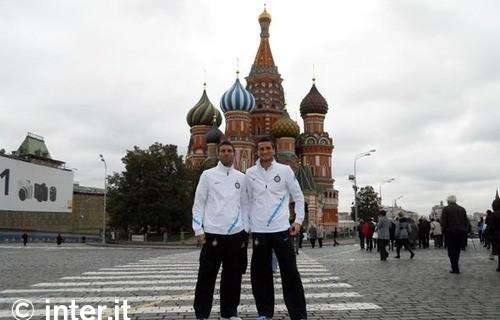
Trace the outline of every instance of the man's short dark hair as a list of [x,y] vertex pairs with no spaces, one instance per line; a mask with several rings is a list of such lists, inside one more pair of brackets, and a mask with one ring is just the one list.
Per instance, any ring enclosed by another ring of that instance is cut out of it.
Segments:
[[379,215],[386,216],[386,211],[384,210],[380,210],[379,213]]
[[218,145],[217,150],[219,153],[220,148],[225,145],[231,146],[233,150],[234,153],[235,149],[235,148],[233,144],[228,140],[225,140],[221,141]]
[[273,149],[275,148],[275,144],[273,139],[269,136],[265,136],[263,137],[262,137],[258,140],[256,145],[258,146],[260,143],[267,142],[271,143],[272,147],[273,145]]

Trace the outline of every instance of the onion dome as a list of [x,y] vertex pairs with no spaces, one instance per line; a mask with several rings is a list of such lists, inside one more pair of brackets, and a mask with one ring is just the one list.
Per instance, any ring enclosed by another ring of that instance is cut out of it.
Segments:
[[225,92],[221,98],[220,105],[221,109],[225,112],[230,111],[243,111],[250,112],[255,109],[255,100],[252,94],[243,87],[240,82],[238,77],[235,82],[230,89]]
[[210,143],[214,143],[218,144],[220,141],[223,134],[219,129],[216,123],[216,117],[214,116],[212,128],[205,134],[205,139],[207,144]]
[[316,87],[313,78],[313,83],[312,87],[307,95],[303,99],[300,105],[300,109],[301,115],[312,113],[326,114],[328,110],[328,106],[327,102],[324,98],[319,92]]
[[291,119],[286,109],[285,109],[282,117],[272,126],[271,133],[275,138],[290,137],[296,138],[300,134],[300,129],[297,123]]
[[198,125],[212,125],[214,116],[216,117],[216,122],[217,126],[220,126],[222,122],[222,116],[220,112],[214,106],[210,101],[206,93],[205,88],[200,99],[196,105],[188,112],[186,119],[189,126],[192,127]]
[[498,192],[498,190],[497,190],[495,199],[494,200],[492,203],[492,208],[495,212],[496,211],[500,210],[500,198]]
[[261,21],[268,20],[266,21],[271,21],[271,16],[266,10],[266,8],[264,8],[263,12],[259,15],[258,20]]

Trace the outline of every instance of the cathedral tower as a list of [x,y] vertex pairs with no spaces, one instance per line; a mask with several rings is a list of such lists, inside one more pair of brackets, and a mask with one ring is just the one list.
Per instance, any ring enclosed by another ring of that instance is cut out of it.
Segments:
[[274,61],[269,42],[269,28],[271,20],[271,16],[265,9],[259,16],[258,20],[261,28],[260,39],[260,44],[253,64],[249,76],[246,78],[247,82],[247,88],[254,96],[256,105],[255,110],[251,113],[252,127],[252,134],[256,140],[263,136],[270,135],[272,127],[281,117],[284,104],[284,98],[283,89],[281,84],[283,80]]
[[203,162],[207,156],[207,147],[205,139],[205,135],[211,128],[213,124],[219,127],[222,121],[222,115],[212,104],[209,99],[206,92],[206,88],[204,88],[201,98],[195,106],[191,108],[187,115],[186,120],[191,129],[190,130],[191,134],[186,161],[192,168],[199,168],[202,166]]
[[221,99],[220,106],[223,111],[226,118],[226,130],[225,135],[233,144],[235,148],[235,156],[234,167],[238,170],[245,172],[247,168],[253,166],[255,162],[254,153],[254,142],[251,137],[251,121],[250,114],[255,108],[255,101],[253,95],[242,86],[238,77],[232,87],[224,93]]
[[328,106],[327,102],[317,89],[313,77],[313,84],[308,94],[305,96],[300,105],[300,110],[304,123],[304,133],[301,134],[298,140],[298,151],[301,155],[303,164],[311,167],[314,180],[323,190],[324,204],[322,209],[316,218],[318,222],[322,222],[326,226],[334,226],[338,224],[338,191],[333,188],[334,182],[332,168],[332,154],[334,147],[333,140],[324,129],[324,121],[328,110]]

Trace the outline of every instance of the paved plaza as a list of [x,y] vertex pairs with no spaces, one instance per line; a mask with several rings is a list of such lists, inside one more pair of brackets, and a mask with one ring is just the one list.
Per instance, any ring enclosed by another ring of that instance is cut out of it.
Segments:
[[[321,249],[304,248],[297,258],[306,294],[309,319],[500,319],[500,273],[495,272],[496,262],[488,259],[487,251],[481,247],[474,251],[471,243],[461,259],[462,275],[448,274],[449,267],[446,252],[438,249],[418,250],[415,258],[411,260],[405,251],[400,260],[391,258],[386,262],[379,261],[377,253],[361,251],[357,245],[347,244],[337,247],[328,246]],[[45,319],[45,306],[47,297],[51,304],[69,304],[73,298],[78,305],[114,305],[117,297],[120,301],[126,299],[131,306],[130,315],[131,319],[194,319],[192,304],[197,272],[198,250],[181,250],[106,248],[78,245],[66,245],[59,247],[52,245],[32,244],[25,248],[17,244],[0,245],[0,319],[12,319],[11,305],[18,299],[29,299],[36,309],[32,319]],[[256,315],[250,284],[249,273],[243,277],[243,285],[240,312],[243,319],[255,319]],[[288,319],[282,296],[279,275],[276,275],[276,313],[274,319]],[[218,291],[216,289],[215,304],[211,318],[218,319]]]

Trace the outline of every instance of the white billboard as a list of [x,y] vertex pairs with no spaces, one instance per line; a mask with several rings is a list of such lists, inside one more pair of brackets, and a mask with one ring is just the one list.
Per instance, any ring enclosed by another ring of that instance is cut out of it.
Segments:
[[73,171],[58,169],[1,156],[0,157],[0,210],[21,211],[52,212],[71,212],[72,208],[73,182]]

